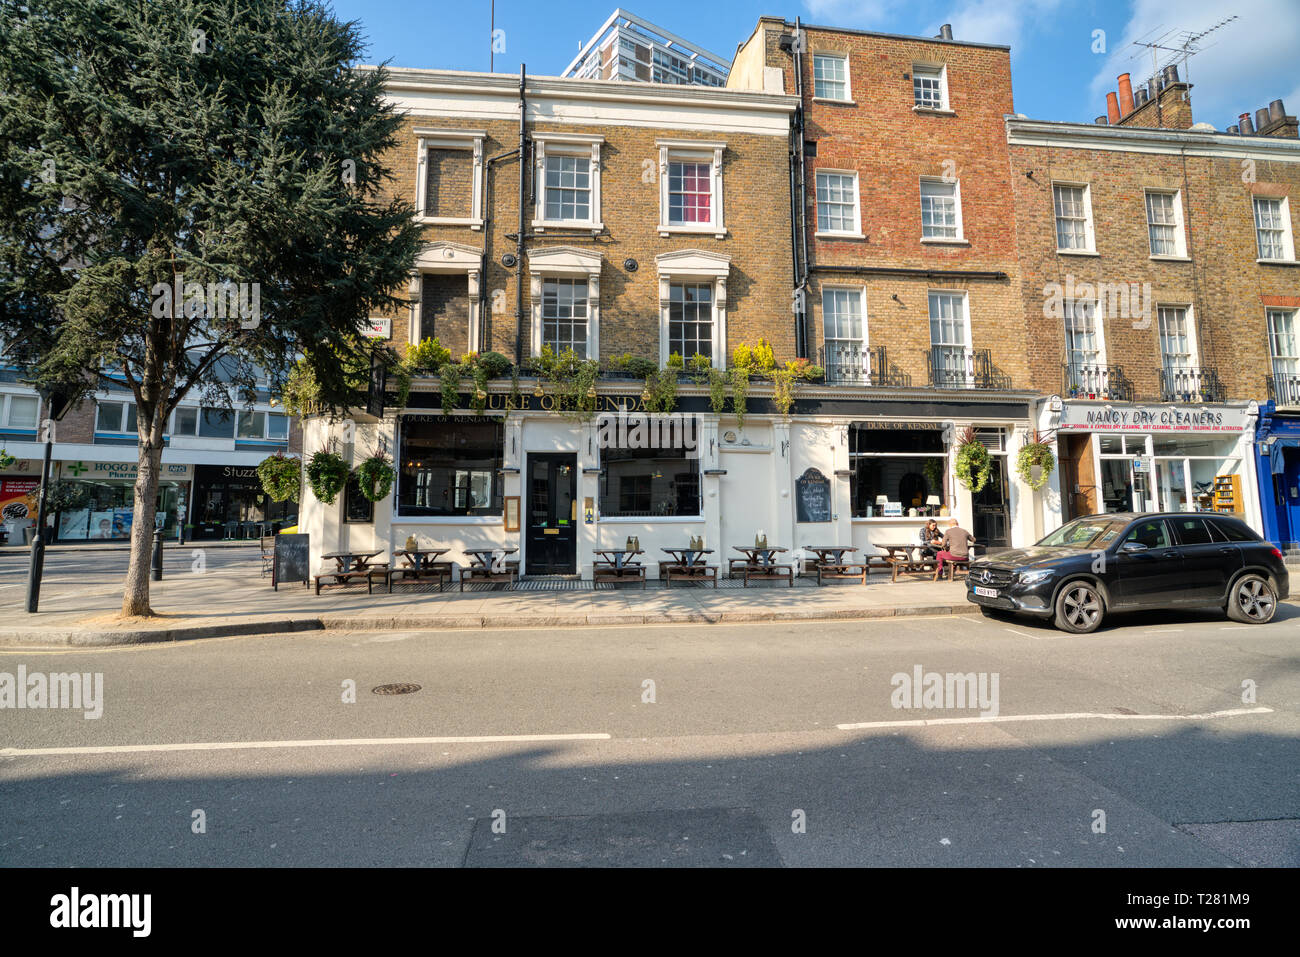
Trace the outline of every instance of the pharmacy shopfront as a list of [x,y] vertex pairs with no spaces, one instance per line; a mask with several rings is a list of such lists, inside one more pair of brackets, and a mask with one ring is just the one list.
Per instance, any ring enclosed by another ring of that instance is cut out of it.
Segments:
[[1039,428],[1056,433],[1060,465],[1057,471],[1061,522],[1085,514],[1127,511],[1215,511],[1236,513],[1258,531],[1261,525],[1253,440],[1258,408],[1252,403],[1216,405],[1134,405],[1117,403],[1064,401],[1055,397],[1043,403]]

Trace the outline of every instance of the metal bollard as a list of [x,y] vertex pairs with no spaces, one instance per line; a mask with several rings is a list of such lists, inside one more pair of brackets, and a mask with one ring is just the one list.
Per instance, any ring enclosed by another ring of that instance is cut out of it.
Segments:
[[161,581],[163,577],[163,568],[162,533],[161,529],[156,527],[154,532],[153,541],[152,566],[152,579],[155,581]]

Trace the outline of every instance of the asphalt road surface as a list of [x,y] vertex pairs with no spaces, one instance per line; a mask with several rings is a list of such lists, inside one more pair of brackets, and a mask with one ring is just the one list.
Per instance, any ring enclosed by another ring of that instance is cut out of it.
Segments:
[[[0,865],[704,865],[1211,866],[1300,864],[1300,609],[1286,604],[1269,626],[1242,626],[1208,614],[1132,615],[1089,637],[1071,637],[1031,622],[963,617],[751,625],[388,633],[309,633],[131,648],[0,652],[0,673],[103,673],[102,717],[87,719],[83,709],[0,710]],[[960,681],[924,695],[930,673],[971,675],[976,701],[955,698]],[[396,682],[420,685],[412,694],[376,694],[371,689]]]

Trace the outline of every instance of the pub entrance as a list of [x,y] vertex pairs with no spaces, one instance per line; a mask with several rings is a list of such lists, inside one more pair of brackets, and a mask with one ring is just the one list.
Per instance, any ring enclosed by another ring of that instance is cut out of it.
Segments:
[[528,454],[526,487],[527,513],[525,575],[560,575],[576,573],[577,541],[576,454]]

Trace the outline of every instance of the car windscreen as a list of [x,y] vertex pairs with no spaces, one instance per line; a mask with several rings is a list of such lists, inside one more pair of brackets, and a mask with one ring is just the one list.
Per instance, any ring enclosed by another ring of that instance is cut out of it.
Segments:
[[1081,549],[1104,548],[1118,536],[1123,527],[1121,523],[1100,519],[1077,519],[1059,528],[1038,542],[1038,546],[1076,548]]

